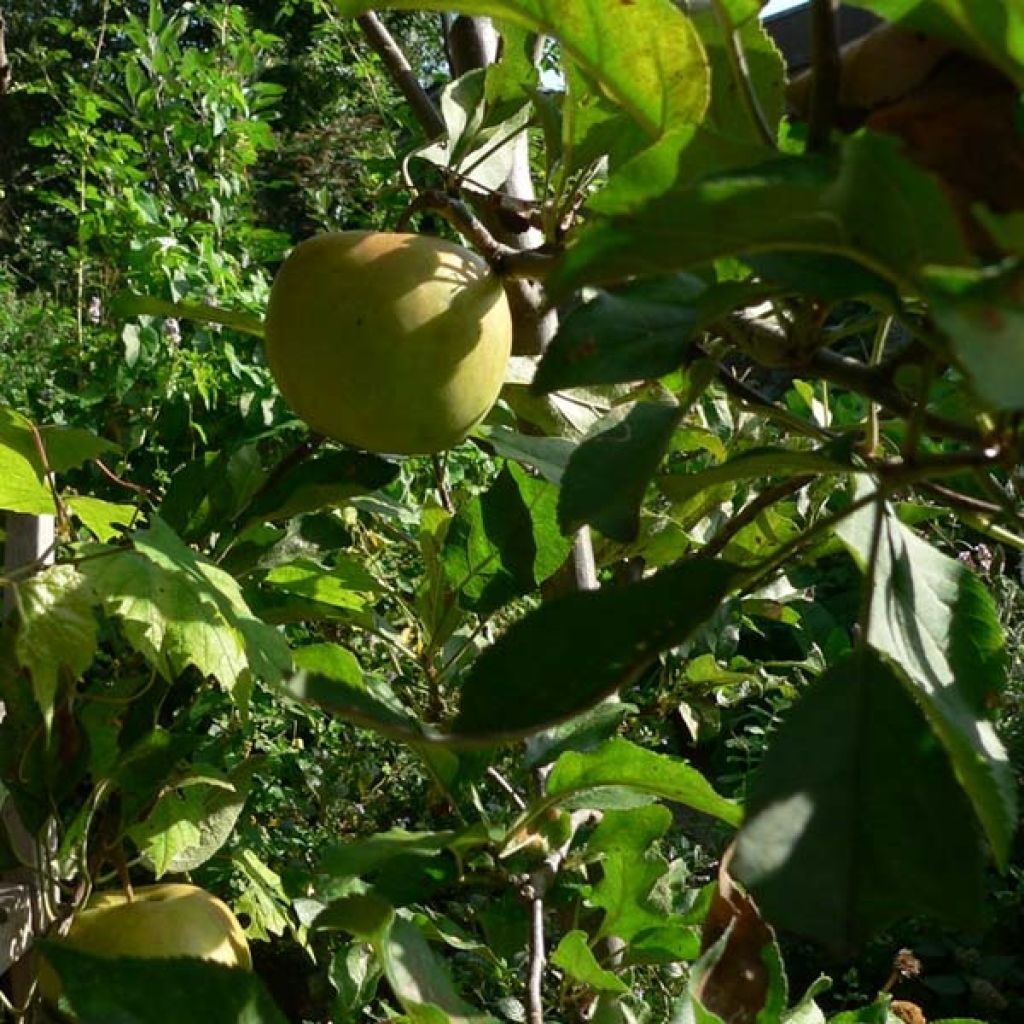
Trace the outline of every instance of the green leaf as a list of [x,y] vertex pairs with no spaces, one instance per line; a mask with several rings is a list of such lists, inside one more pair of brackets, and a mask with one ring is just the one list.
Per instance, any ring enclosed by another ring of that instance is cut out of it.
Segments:
[[914,914],[933,914],[966,928],[977,925],[984,902],[983,862],[971,810],[948,759],[910,694],[910,683],[893,667],[870,649],[852,653],[818,679],[785,718],[752,782],[745,824],[738,837],[732,871],[750,888],[760,908],[773,924],[822,941],[835,950],[849,951],[885,925]]
[[70,512],[79,518],[84,526],[102,543],[109,542],[131,527],[139,513],[135,506],[121,503],[115,503],[88,496],[73,495],[65,497],[65,502]]
[[71,565],[56,565],[45,570],[18,586],[18,605],[21,615],[16,644],[18,661],[31,675],[33,692],[47,727],[52,724],[55,703],[62,671],[68,682],[78,679],[91,664],[97,650],[97,624],[93,609],[95,596],[85,577]]
[[558,490],[554,485],[530,476],[517,466],[509,463],[488,490],[460,508],[448,528],[441,554],[442,563],[448,582],[466,608],[484,616],[516,597],[529,592],[555,572],[566,561],[572,542],[560,534],[556,517]]
[[373,894],[360,894],[335,901],[316,920],[314,927],[345,930],[372,944],[392,991],[406,1012],[416,1020],[424,1018],[417,1015],[423,1007],[434,1007],[443,1012],[440,1017],[427,1013],[426,1020],[436,1019],[447,1024],[497,1024],[490,1017],[466,1003],[455,989],[444,968],[417,927],[407,919],[396,915],[392,907]]
[[[700,122],[708,105],[708,74],[705,54],[691,21],[668,0],[633,0],[628,4],[609,4],[603,0],[428,0],[427,8],[458,10],[465,14],[505,19],[559,40],[564,51],[649,132],[657,136],[674,125]],[[362,0],[334,0],[341,14],[355,16],[382,5]],[[424,9],[423,0],[387,0],[384,6],[394,9]]]
[[338,645],[323,643],[298,649],[293,656],[298,671],[285,685],[286,692],[297,699],[317,704],[334,716],[369,728],[399,741],[409,742],[423,739],[423,731],[418,721],[404,706],[387,683],[373,676],[365,676],[355,656],[348,650]]
[[244,708],[255,677],[277,683],[292,661],[282,634],[253,616],[233,578],[192,551],[155,515],[149,529],[133,533],[131,549],[92,549],[93,557],[83,562],[81,571],[109,614],[119,619],[128,641],[169,680],[191,665],[205,675],[214,676]]
[[711,71],[711,98],[706,122],[724,135],[747,140],[767,149],[767,144],[755,120],[750,101],[742,98],[739,80],[740,70],[735,66],[733,46],[742,52],[746,76],[768,133],[774,140],[785,109],[786,66],[783,56],[756,15],[759,3],[755,0],[742,11],[729,11],[730,3],[723,3],[695,9],[692,18],[706,49]]
[[33,457],[32,449],[27,449],[24,443],[22,417],[0,406],[0,509],[26,514],[54,514],[54,501],[38,459]]
[[228,840],[240,817],[251,785],[255,762],[249,761],[236,768],[227,779],[220,780],[203,777],[187,777],[163,793],[145,820],[129,829],[128,834],[138,847],[144,859],[158,878],[165,874],[193,871],[214,856]]
[[524,735],[582,711],[634,680],[659,652],[682,642],[722,602],[734,577],[734,569],[722,562],[694,560],[668,568],[639,583],[574,594],[551,600],[511,627],[505,635],[477,659],[462,685],[460,712],[453,725],[456,736],[492,739]]
[[572,440],[559,437],[537,437],[516,432],[506,427],[496,426],[484,426],[476,428],[476,434],[493,447],[498,455],[536,469],[545,479],[554,483],[560,482],[569,458],[576,445]]
[[673,801],[718,818],[731,825],[738,826],[742,819],[742,808],[733,801],[720,796],[700,773],[684,761],[644,749],[623,738],[614,738],[590,753],[566,752],[556,762],[547,780],[546,791],[548,797],[562,797],[594,788],[609,786],[625,787]]
[[229,310],[203,303],[175,302],[150,296],[128,293],[122,293],[113,298],[109,307],[110,314],[117,318],[144,316],[166,317],[228,327],[239,332],[261,338],[265,335],[262,317],[240,310]]
[[706,289],[704,282],[689,275],[677,275],[669,278],[631,283],[615,294],[603,292],[562,319],[556,336],[545,352],[531,386],[534,393],[545,394],[571,387],[617,383],[657,378],[679,368],[687,351],[697,320],[696,300]]
[[257,977],[250,972],[198,959],[146,959],[98,957],[68,948],[56,942],[48,941],[41,944],[47,960],[57,973],[77,1019],[82,1024],[176,1024],[195,1019],[197,1007],[202,1007],[202,1019],[209,1024],[286,1024],[286,1020],[274,1005]]
[[837,164],[823,157],[784,157],[741,170],[716,174],[646,200],[620,205],[581,230],[548,283],[557,295],[583,284],[616,281],[630,276],[668,273],[728,257],[747,257],[770,252],[820,253],[847,257],[911,292],[925,264],[971,264],[956,215],[937,181],[901,156],[899,139],[862,132],[844,141]]
[[235,913],[248,915],[250,920],[245,932],[249,937],[261,941],[269,941],[271,935],[282,936],[291,924],[287,912],[291,903],[283,887],[281,877],[269,867],[250,849],[238,849],[232,854],[231,861],[243,880],[244,889],[235,902]]
[[1024,12],[1017,4],[1003,0],[851,0],[852,5],[873,11],[887,20],[900,23],[910,28],[950,40],[967,51],[974,53],[1001,70],[1020,87],[1024,87]]
[[1018,410],[1024,408],[1024,271],[1024,265],[1018,262],[981,271],[939,268],[928,272],[926,289],[935,321],[949,337],[954,354],[969,376],[980,399],[992,408],[1003,410]]
[[606,970],[601,967],[587,942],[587,933],[581,930],[572,930],[563,937],[549,959],[552,963],[563,970],[567,976],[600,992],[625,993],[629,991],[629,987],[611,971]]
[[576,716],[530,737],[524,754],[523,767],[529,769],[553,762],[561,754],[570,750],[585,751],[594,749],[618,733],[620,727],[626,718],[637,711],[637,706],[621,701],[615,695]]
[[160,508],[161,517],[185,540],[194,540],[227,527],[252,498],[267,477],[257,445],[247,445],[233,452],[207,452],[200,458],[186,464],[173,475]]
[[564,533],[572,533],[585,523],[593,526],[611,539],[626,543],[635,539],[639,530],[640,508],[649,483],[666,452],[674,432],[685,409],[681,406],[656,403],[637,403],[629,407],[622,407],[600,421],[572,455],[563,478],[558,510],[560,524]]
[[587,844],[587,856],[600,857],[602,875],[600,881],[592,888],[589,903],[605,911],[597,937],[613,935],[627,941],[648,930],[669,924],[669,915],[651,902],[652,889],[668,870],[668,862],[649,848],[664,835],[671,823],[671,813],[664,806],[656,805],[623,811],[607,811]]
[[[914,683],[913,693],[950,757],[958,778],[971,801],[999,863],[1006,865],[1017,819],[1017,801],[1014,775],[987,708],[992,700],[1004,688],[1007,658],[1004,638],[994,601],[979,580],[961,563],[939,552],[902,523],[889,507],[884,508],[878,554],[870,577],[874,586],[867,637],[870,644],[893,659]],[[836,532],[863,569],[870,560],[877,508],[868,507],[849,517]]]
[[367,876],[388,862],[411,854],[433,856],[446,848],[458,834],[453,831],[429,832],[411,832],[397,828],[384,832],[378,832],[366,838],[336,844],[329,849],[320,860],[319,871],[334,879]]
[[382,488],[393,481],[401,471],[398,464],[368,454],[351,451],[329,451],[308,459],[284,474],[268,488],[257,496],[247,511],[247,523],[262,520],[283,520],[304,513],[345,504],[350,498]]
[[830,445],[814,450],[800,450],[781,448],[758,448],[748,449],[724,463],[690,473],[665,474],[657,478],[659,489],[673,502],[686,501],[712,487],[722,484],[757,479],[849,474],[857,468],[850,460],[848,451],[843,451],[839,445]]

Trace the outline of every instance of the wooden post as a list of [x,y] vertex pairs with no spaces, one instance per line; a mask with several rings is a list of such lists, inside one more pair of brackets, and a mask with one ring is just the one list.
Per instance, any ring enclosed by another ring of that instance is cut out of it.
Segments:
[[[0,875],[0,978],[9,972],[11,996],[16,1005],[23,1005],[27,1000],[34,973],[28,956],[35,935],[42,934],[51,925],[41,887],[41,848],[35,837],[25,829],[12,803],[0,797],[0,826],[5,829],[11,847],[24,866]],[[5,570],[10,571],[39,560],[52,561],[55,536],[54,516],[7,513],[3,563]],[[14,605],[12,589],[4,588],[4,611],[9,614]],[[0,700],[0,721],[7,710]],[[56,831],[52,830],[51,843],[55,845]]]

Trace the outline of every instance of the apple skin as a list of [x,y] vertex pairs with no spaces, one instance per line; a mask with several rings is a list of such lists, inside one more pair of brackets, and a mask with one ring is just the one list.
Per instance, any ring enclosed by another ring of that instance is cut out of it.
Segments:
[[325,233],[300,243],[280,268],[271,291],[265,326],[268,363],[280,389],[293,411],[317,432],[350,445],[378,453],[433,454],[457,444],[490,410],[501,388],[511,348],[512,319],[502,285],[480,257],[451,242],[426,236],[360,231]]
[[[205,890],[188,884],[160,884],[136,888],[130,903],[123,891],[96,892],[75,917],[67,934],[61,941],[73,949],[99,956],[152,958],[197,957],[248,970],[252,968],[250,951],[241,925],[227,906]],[[61,990],[60,980],[44,960],[39,969],[39,991],[49,1003],[56,1004]]]

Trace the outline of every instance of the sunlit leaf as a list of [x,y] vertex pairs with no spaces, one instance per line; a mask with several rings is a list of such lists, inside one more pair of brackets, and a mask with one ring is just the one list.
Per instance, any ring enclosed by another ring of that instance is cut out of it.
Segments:
[[[427,7],[505,19],[558,39],[566,52],[647,130],[658,135],[673,125],[699,122],[708,104],[708,74],[705,56],[693,24],[668,0],[634,0],[621,4],[610,4],[603,0],[428,0]],[[359,15],[382,5],[364,0],[335,0],[335,5],[343,15]],[[423,0],[388,0],[383,6],[395,9],[424,9]]]

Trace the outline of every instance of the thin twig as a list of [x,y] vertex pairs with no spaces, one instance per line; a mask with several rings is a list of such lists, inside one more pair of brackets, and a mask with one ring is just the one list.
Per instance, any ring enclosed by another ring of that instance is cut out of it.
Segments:
[[812,0],[811,10],[812,28],[812,74],[807,149],[812,152],[822,152],[828,149],[838,108],[839,92],[842,71],[837,18],[838,0]]
[[371,11],[357,18],[357,22],[368,42],[384,63],[392,79],[409,104],[413,113],[428,139],[433,139],[445,134],[445,123],[437,108],[419,81],[403,51],[376,13]]
[[494,780],[497,785],[505,792],[520,811],[527,811],[527,803],[523,798],[500,772],[493,766],[489,766],[486,771],[487,775]]
[[704,547],[701,553],[707,557],[714,557],[721,553],[741,530],[755,521],[760,515],[774,504],[795,493],[812,481],[813,477],[808,475],[801,475],[781,482],[765,490],[745,506],[738,514],[731,517],[725,525]]

